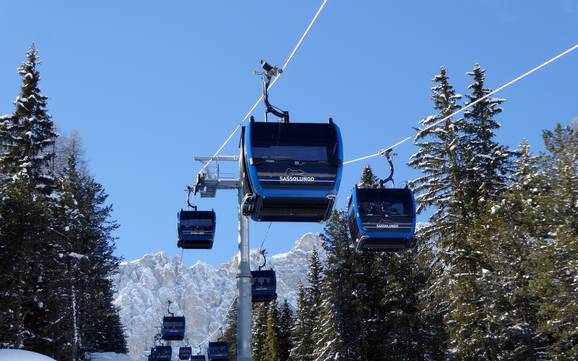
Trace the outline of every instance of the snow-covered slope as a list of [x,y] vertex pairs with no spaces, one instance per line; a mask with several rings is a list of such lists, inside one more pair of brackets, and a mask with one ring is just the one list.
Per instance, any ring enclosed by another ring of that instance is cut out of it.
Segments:
[[135,361],[127,355],[109,352],[104,352],[106,353],[93,353],[89,354],[88,360],[91,361]]
[[[126,329],[130,355],[134,358],[141,356],[144,350],[151,347],[161,319],[166,312],[168,299],[172,301],[171,311],[178,315],[185,314],[187,322],[187,331],[186,336],[193,345],[200,342],[221,325],[224,317],[235,296],[237,260],[237,256],[233,257],[226,263],[217,268],[199,261],[189,268],[180,263],[180,258],[168,258],[163,252],[147,255],[140,259],[122,263],[115,281],[117,292],[114,304],[120,307],[121,320]],[[319,234],[307,233],[295,242],[291,250],[286,253],[270,256],[268,264],[276,270],[279,300],[287,299],[294,307],[296,300],[298,283],[305,281],[310,253],[314,248],[322,252]],[[261,261],[258,253],[252,252],[252,261],[255,266]]]
[[47,356],[42,355],[34,352],[23,350],[9,349],[0,350],[0,361],[55,361],[55,360]]

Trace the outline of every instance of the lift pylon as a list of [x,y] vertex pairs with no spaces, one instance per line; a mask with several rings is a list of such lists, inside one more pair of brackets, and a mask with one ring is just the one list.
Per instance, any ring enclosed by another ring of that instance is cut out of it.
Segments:
[[[194,157],[194,160],[201,162],[204,166],[203,172],[198,174],[195,186],[195,192],[199,192],[202,198],[215,198],[217,189],[236,189],[238,193],[238,250],[237,297],[237,361],[252,361],[252,334],[251,330],[252,322],[252,281],[250,267],[249,221],[247,216],[243,216],[242,210],[243,192],[243,169],[239,156],[216,156],[214,157]],[[239,179],[221,172],[219,162],[237,162],[239,166]]]

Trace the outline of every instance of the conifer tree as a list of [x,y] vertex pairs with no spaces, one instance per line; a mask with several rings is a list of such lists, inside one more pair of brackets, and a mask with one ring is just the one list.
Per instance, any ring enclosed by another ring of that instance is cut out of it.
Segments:
[[[4,187],[3,186],[4,182],[7,181],[8,175],[14,172],[14,165],[10,161],[10,153],[12,145],[14,141],[13,136],[13,132],[12,128],[14,124],[13,119],[13,115],[0,115],[0,187]],[[0,188],[1,192],[2,188]]]
[[263,303],[258,303],[254,308],[254,315],[252,333],[253,361],[267,361],[266,354],[267,321],[267,313],[268,309],[267,305]]
[[281,361],[285,361],[289,360],[289,356],[292,345],[291,341],[292,339],[292,334],[291,329],[294,322],[292,310],[286,298],[281,305],[279,313],[279,331],[278,335],[279,343],[279,357]]
[[[422,176],[411,183],[419,194],[417,198],[421,210],[431,206],[436,207],[429,223],[420,233],[421,243],[435,242],[435,255],[426,249],[424,256],[433,257],[431,264],[435,267],[421,298],[426,303],[422,309],[431,310],[421,314],[430,322],[444,316],[444,333],[436,332],[439,338],[447,331],[449,352],[447,358],[495,358],[500,351],[496,338],[500,308],[503,298],[499,288],[500,278],[493,272],[491,252],[494,248],[492,242],[488,239],[486,225],[479,219],[488,202],[505,189],[509,168],[510,152],[493,141],[493,130],[499,126],[493,117],[501,111],[498,107],[502,100],[490,98],[479,100],[491,91],[484,88],[484,71],[477,66],[471,74],[474,78],[468,104],[476,102],[466,114],[464,120],[450,121],[434,126],[437,121],[448,116],[458,109],[457,101],[458,97],[449,85],[443,67],[441,74],[433,80],[440,84],[432,88],[434,107],[440,113],[421,122],[425,128],[418,131],[416,138],[420,151],[410,159],[410,165],[425,172]],[[477,175],[483,168],[484,176]],[[487,294],[493,294],[489,300]]]
[[300,307],[298,312],[301,325],[298,333],[299,341],[294,343],[296,352],[297,360],[302,360],[304,361],[313,360],[315,347],[314,334],[314,330],[319,321],[322,299],[321,286],[322,288],[322,265],[320,260],[318,251],[314,248],[309,261],[309,270],[307,278],[308,285],[305,290],[305,303],[297,306]]
[[347,227],[347,216],[345,212],[335,212],[326,226],[323,239],[323,246],[327,255],[325,266],[325,276],[323,280],[323,301],[320,312],[319,321],[316,326],[315,333],[316,340],[315,355],[317,360],[345,360],[350,361],[357,360],[362,356],[359,351],[360,323],[359,315],[355,308],[356,291],[359,257],[352,248]]
[[546,195],[544,174],[540,169],[536,158],[531,155],[529,144],[525,141],[520,145],[514,164],[513,172],[508,190],[488,205],[484,217],[484,222],[492,232],[487,235],[492,245],[492,259],[494,274],[499,275],[501,304],[502,309],[501,326],[498,332],[500,358],[534,360],[542,357],[539,351],[542,347],[537,331],[537,299],[530,288],[530,280],[534,278],[535,268],[532,264],[531,256],[538,248],[537,240],[544,237],[547,232],[546,217],[540,204]]
[[67,359],[66,355],[70,355],[71,360],[81,359],[82,351],[82,333],[80,328],[81,324],[79,316],[79,305],[82,295],[78,293],[78,288],[85,288],[80,285],[87,282],[79,271],[78,265],[89,256],[79,253],[79,244],[83,241],[81,237],[83,225],[81,220],[82,216],[79,207],[80,199],[82,192],[82,179],[76,168],[76,153],[69,155],[67,166],[56,180],[55,185],[55,191],[60,195],[53,202],[53,215],[52,228],[59,241],[56,245],[62,264],[58,268],[62,273],[55,283],[56,291],[63,301],[59,311],[62,317],[52,326],[60,329],[57,339],[62,345],[58,348],[62,353],[58,358]]
[[108,196],[103,187],[91,177],[85,177],[83,184],[84,197],[80,207],[86,225],[80,254],[90,254],[85,263],[81,262],[79,266],[87,280],[90,290],[84,298],[81,308],[84,312],[81,316],[84,324],[83,328],[86,333],[83,337],[84,347],[89,352],[121,352],[127,347],[123,337],[121,341],[114,336],[124,332],[118,329],[118,311],[113,304],[114,289],[111,277],[118,269],[119,259],[113,255],[115,247],[114,238],[112,233],[119,225],[111,218],[112,206],[106,204]]
[[373,174],[372,168],[368,165],[363,169],[361,180],[359,184],[358,183],[358,187],[363,188],[370,188],[374,187],[377,181],[377,177]]
[[226,328],[222,338],[221,337],[220,341],[224,341],[229,343],[229,351],[231,361],[236,361],[237,347],[237,312],[237,308],[238,310],[236,299],[233,303],[232,307],[227,316],[226,324]]
[[279,318],[277,305],[277,301],[271,301],[268,305],[266,327],[265,350],[265,354],[266,360],[273,361],[280,361],[279,342]]
[[569,360],[578,358],[578,306],[576,302],[578,298],[578,219],[578,149],[578,131],[569,127],[564,128],[559,123],[554,130],[544,132],[544,142],[547,153],[541,157],[542,167],[546,177],[548,198],[543,199],[540,205],[548,213],[549,233],[540,243],[533,256],[536,273],[531,283],[534,293],[540,297],[538,307],[538,330],[546,345],[546,352],[549,358],[557,360]]
[[42,259],[38,248],[46,244],[39,236],[45,234],[48,227],[49,221],[45,208],[45,202],[42,196],[33,188],[31,184],[23,179],[17,179],[12,182],[4,184],[0,201],[1,220],[0,225],[0,272],[11,277],[1,277],[0,289],[2,293],[0,300],[0,320],[3,327],[0,327],[0,343],[2,347],[17,348],[26,348],[39,351],[47,345],[40,344],[39,340],[48,335],[42,334],[40,329],[44,326],[45,299],[39,296],[44,294],[45,282],[39,282],[45,275]]
[[12,347],[24,347],[54,356],[58,340],[53,323],[58,320],[61,303],[60,295],[51,291],[55,288],[61,270],[62,264],[58,258],[55,236],[51,229],[52,218],[51,211],[52,200],[58,195],[52,194],[53,178],[50,166],[54,150],[52,146],[56,135],[53,130],[53,123],[46,111],[46,98],[42,94],[38,86],[40,77],[37,67],[39,61],[36,49],[33,45],[27,53],[26,61],[17,69],[22,78],[21,91],[15,102],[16,109],[13,115],[2,117],[0,128],[2,152],[0,159],[0,176],[3,210],[0,234],[2,247],[0,263],[5,263],[6,270],[18,284],[10,286],[10,280],[1,285],[3,290],[10,290],[3,301],[11,306],[5,310],[11,314],[3,314],[2,319],[13,329],[0,342]]
[[317,320],[318,314],[322,301],[322,280],[323,266],[320,259],[318,250],[314,249],[311,254],[309,265],[307,293],[308,302],[310,306],[311,310],[310,315],[310,319],[314,324]]
[[506,100],[490,97],[481,99],[491,93],[491,89],[485,88],[485,70],[481,68],[479,64],[475,64],[473,70],[467,74],[473,77],[473,83],[469,85],[470,92],[467,96],[468,100],[465,105],[475,104],[464,113],[463,133],[461,143],[465,145],[463,160],[466,169],[464,174],[469,210],[470,214],[477,214],[477,210],[482,210],[486,201],[491,199],[507,188],[508,180],[511,170],[511,159],[512,153],[505,147],[494,141],[494,132],[501,126],[494,118],[503,111],[499,106]]
[[22,79],[21,90],[15,101],[15,112],[9,119],[5,119],[3,129],[4,136],[9,138],[4,140],[7,147],[7,153],[4,158],[3,165],[3,173],[29,179],[36,188],[41,190],[47,195],[50,191],[50,185],[53,180],[50,170],[51,161],[54,157],[54,151],[53,147],[56,137],[52,120],[46,109],[48,99],[42,93],[39,87],[40,74],[37,68],[40,62],[36,48],[33,44],[27,53],[26,60],[17,70]]
[[72,143],[61,167],[54,167],[56,134],[51,118],[46,111],[47,99],[39,89],[38,54],[34,46],[27,52],[27,60],[18,70],[23,79],[20,93],[15,102],[16,108],[13,115],[1,117],[0,123],[0,272],[13,276],[0,278],[0,322],[10,327],[0,329],[0,347],[24,348],[42,353],[59,360],[82,360],[86,351],[127,351],[117,307],[112,304],[114,291],[111,277],[117,270],[119,260],[113,255],[114,241],[112,233],[118,225],[110,219],[112,208],[106,204],[107,195],[102,187],[80,167],[76,141]]
[[432,89],[431,99],[433,100],[436,113],[419,121],[421,128],[417,129],[414,143],[419,149],[417,153],[412,155],[408,164],[412,167],[422,171],[422,175],[408,184],[417,192],[418,213],[423,212],[426,208],[433,207],[434,211],[430,218],[430,223],[418,231],[424,239],[428,239],[435,235],[455,232],[456,223],[467,214],[464,204],[464,196],[461,190],[461,183],[464,172],[462,162],[461,145],[459,141],[463,120],[449,118],[443,122],[436,124],[441,120],[451,115],[460,108],[458,102],[461,98],[450,83],[445,68],[441,66],[440,73],[433,78],[435,85]]
[[308,300],[305,287],[300,283],[298,293],[298,301],[294,327],[292,330],[292,341],[293,347],[290,352],[290,361],[303,361],[311,359],[311,351],[313,348],[313,341],[311,337],[312,334],[310,316],[310,304]]

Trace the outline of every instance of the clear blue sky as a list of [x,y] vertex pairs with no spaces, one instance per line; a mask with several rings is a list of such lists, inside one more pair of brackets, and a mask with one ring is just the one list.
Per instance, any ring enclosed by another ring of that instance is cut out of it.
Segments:
[[[114,216],[120,224],[117,254],[129,260],[160,249],[173,256],[181,253],[176,247],[175,214],[184,204],[184,185],[192,183],[199,166],[192,161],[192,155],[211,155],[260,95],[260,79],[251,74],[261,58],[282,65],[322,0],[264,1],[30,1],[4,1],[0,10],[0,113],[10,112],[21,81],[15,72],[31,43],[35,41],[43,59],[41,88],[49,98],[49,110],[64,134],[77,128],[83,140],[91,171],[105,187],[115,208]],[[290,111],[293,120],[321,122],[332,116],[342,129],[346,159],[372,153],[412,133],[412,127],[432,110],[429,94],[431,79],[444,64],[456,89],[463,94],[470,80],[465,74],[478,61],[487,71],[487,85],[493,89],[578,42],[578,4],[575,0],[405,1],[331,1],[292,63],[271,94],[272,103]],[[499,118],[503,126],[497,139],[513,147],[526,137],[537,151],[541,149],[541,129],[552,128],[556,122],[568,123],[578,115],[578,51],[498,95],[508,99]],[[222,191],[216,199],[201,201],[201,205],[218,211],[217,237],[213,251],[186,251],[184,261],[189,264],[198,259],[217,265],[236,253],[236,228],[235,193]],[[272,253],[286,251],[304,231],[321,231],[321,224],[276,224],[272,228],[265,247]],[[417,175],[403,164],[416,149],[409,143],[397,148],[397,182]],[[346,167],[338,204],[343,207],[348,193],[367,161]],[[268,225],[251,222],[252,245],[257,248]],[[385,172],[384,161],[375,158],[369,162],[379,172]],[[224,154],[237,154],[237,138],[226,149]],[[254,114],[261,120],[262,107]]]

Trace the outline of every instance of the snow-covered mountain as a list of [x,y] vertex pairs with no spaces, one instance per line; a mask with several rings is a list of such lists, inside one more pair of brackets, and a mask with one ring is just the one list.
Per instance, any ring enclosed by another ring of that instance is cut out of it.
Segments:
[[[125,325],[130,356],[134,358],[143,355],[143,351],[151,346],[162,316],[166,313],[168,300],[172,300],[171,311],[178,315],[185,314],[187,322],[186,336],[192,345],[200,342],[220,327],[235,296],[237,261],[237,256],[233,257],[226,263],[217,268],[199,261],[190,267],[183,266],[178,257],[170,258],[162,252],[146,255],[141,259],[121,263],[119,271],[115,279],[116,291],[115,303],[120,309],[121,322]],[[298,283],[305,283],[310,253],[315,248],[322,252],[319,234],[306,233],[296,242],[291,250],[285,253],[268,257],[268,264],[274,268],[277,274],[277,290],[280,300],[286,299],[295,307]],[[252,255],[253,270],[261,261],[260,256],[253,250]]]

